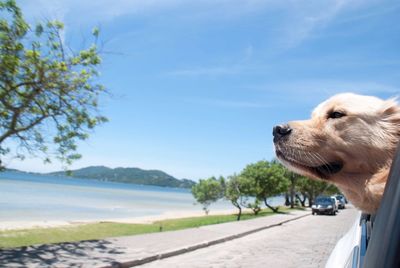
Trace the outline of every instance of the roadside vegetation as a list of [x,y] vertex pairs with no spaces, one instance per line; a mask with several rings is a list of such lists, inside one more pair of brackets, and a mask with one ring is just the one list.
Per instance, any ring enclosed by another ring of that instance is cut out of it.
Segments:
[[[237,216],[232,214],[230,215],[213,215],[175,219],[171,219],[159,221],[149,224],[133,224],[106,222],[89,224],[73,225],[64,227],[48,228],[41,228],[17,230],[0,231],[0,248],[10,248],[40,244],[44,244],[90,240],[102,239],[110,237],[126,236],[159,232],[178,230],[200,227],[201,226],[236,221]],[[269,216],[275,214],[269,209],[263,209],[256,215],[250,212],[243,213],[242,220],[247,220],[265,216]],[[291,209],[283,207],[279,210],[283,213],[288,213]]]
[[225,178],[221,176],[217,180],[214,176],[206,179],[200,179],[198,183],[192,187],[192,193],[197,202],[203,206],[203,210],[208,214],[210,205],[218,200],[223,199],[230,201],[234,207],[238,209],[237,220],[241,219],[243,209],[251,209],[255,215],[258,215],[264,206],[274,213],[279,212],[279,207],[274,207],[268,203],[268,199],[276,196],[285,195],[285,205],[293,208],[298,205],[311,207],[316,197],[322,194],[332,195],[340,192],[336,186],[327,183],[323,181],[312,180],[308,178],[289,171],[285,167],[275,160],[269,161],[262,160],[256,163],[247,165],[239,174],[234,174]]

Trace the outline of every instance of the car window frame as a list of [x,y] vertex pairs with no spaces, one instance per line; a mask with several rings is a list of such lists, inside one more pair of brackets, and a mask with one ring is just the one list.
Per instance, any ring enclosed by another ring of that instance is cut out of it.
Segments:
[[365,256],[360,267],[367,268],[383,267],[391,268],[400,267],[400,144],[399,142],[396,152],[389,174],[381,204],[376,214],[375,219],[371,221],[372,229],[370,239],[369,239]]

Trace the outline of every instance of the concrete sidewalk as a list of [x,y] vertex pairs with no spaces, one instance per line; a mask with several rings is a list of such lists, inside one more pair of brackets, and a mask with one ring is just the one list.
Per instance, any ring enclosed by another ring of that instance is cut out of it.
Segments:
[[4,250],[0,250],[0,267],[130,267],[148,262],[181,254],[234,239],[252,233],[279,225],[304,217],[311,214],[309,211],[293,211],[288,214],[278,214],[273,216],[263,217],[251,220],[232,222],[176,231],[164,232],[92,241],[87,241],[72,243],[66,243],[50,245],[43,245]]

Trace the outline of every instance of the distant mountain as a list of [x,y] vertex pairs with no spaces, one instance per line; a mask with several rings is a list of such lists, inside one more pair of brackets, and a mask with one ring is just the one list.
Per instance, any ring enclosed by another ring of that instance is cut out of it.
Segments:
[[0,171],[14,172],[24,172],[16,169],[5,168]]
[[146,185],[163,186],[167,187],[186,188],[191,188],[196,182],[186,179],[182,179],[180,180],[162,171],[158,170],[145,170],[138,168],[111,168],[103,166],[91,166],[67,172],[63,171],[48,173],[48,175],[59,176],[70,176],[78,178],[91,179],[105,181],[109,181],[127,183]]

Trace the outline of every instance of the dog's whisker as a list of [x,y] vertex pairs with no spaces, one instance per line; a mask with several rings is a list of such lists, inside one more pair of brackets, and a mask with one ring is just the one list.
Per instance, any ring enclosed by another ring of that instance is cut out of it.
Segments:
[[307,151],[305,151],[304,154],[307,155],[306,160],[307,160],[312,164],[310,165],[315,165],[319,163],[319,160],[311,153]]
[[332,169],[332,165],[327,161],[320,155],[317,153],[315,154],[318,155],[321,160],[323,164],[322,166],[324,166],[329,172],[329,174]]
[[320,153],[315,152],[314,154],[316,158],[317,157],[322,163],[328,163],[328,162],[324,157],[319,154]]
[[320,161],[322,160],[320,159],[314,154],[310,152],[307,153],[311,156],[309,157],[312,157],[313,161],[314,164],[318,164],[324,161]]
[[304,154],[307,156],[306,159],[307,160],[312,164],[315,165],[313,164],[317,163],[316,159],[317,160],[310,152],[304,151]]

